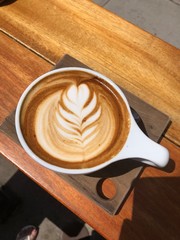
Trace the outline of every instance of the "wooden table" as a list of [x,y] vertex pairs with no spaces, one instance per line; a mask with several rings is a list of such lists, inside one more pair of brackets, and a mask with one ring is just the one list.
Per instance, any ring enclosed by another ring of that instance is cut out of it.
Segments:
[[180,234],[179,226],[180,218],[180,153],[179,149],[180,137],[180,120],[179,116],[180,102],[180,51],[176,48],[149,34],[88,0],[51,0],[37,1],[19,0],[0,7],[0,66],[1,92],[0,119],[1,123],[15,108],[19,98],[25,88],[33,79],[50,70],[55,63],[66,53],[77,59],[85,64],[109,77],[126,89],[168,115],[172,122],[160,143],[169,149],[171,160],[166,169],[158,169],[147,166],[140,179],[124,204],[120,212],[114,216],[109,214],[67,183],[53,172],[41,166],[28,157],[21,147],[16,144],[4,134],[0,132],[0,149],[2,154],[28,176],[55,198],[86,222],[107,239],[113,240],[118,239],[177,239]]

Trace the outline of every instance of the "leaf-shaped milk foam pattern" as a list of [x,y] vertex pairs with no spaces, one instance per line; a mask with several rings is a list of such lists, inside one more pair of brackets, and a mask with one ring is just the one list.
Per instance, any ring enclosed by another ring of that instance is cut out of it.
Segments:
[[67,90],[62,93],[56,113],[57,124],[56,125],[56,130],[64,137],[76,141],[83,146],[85,146],[91,141],[95,138],[98,132],[97,125],[97,121],[101,114],[101,106],[97,107],[97,97],[95,93],[91,94],[89,89],[86,84],[82,84],[78,86],[72,84]]

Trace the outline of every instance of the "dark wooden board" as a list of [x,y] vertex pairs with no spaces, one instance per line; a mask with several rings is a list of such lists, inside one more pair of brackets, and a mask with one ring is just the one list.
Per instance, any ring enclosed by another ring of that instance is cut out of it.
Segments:
[[[130,192],[134,185],[136,181],[142,172],[145,166],[140,163],[130,159],[129,160],[121,161],[114,163],[103,169],[93,173],[86,175],[69,175],[56,173],[61,177],[67,181],[73,186],[90,198],[107,211],[111,214],[115,214],[120,208]],[[135,119],[142,130],[152,139],[157,142],[159,141],[170,122],[169,117],[164,114],[160,111],[139,99],[139,98],[125,90],[121,88],[125,94],[129,102],[133,112]],[[15,141],[19,143],[16,135],[14,123],[14,111],[6,119],[2,125],[1,124],[0,130],[4,132],[9,136]],[[111,199],[103,198],[101,192],[101,183],[106,179],[110,179],[114,183],[116,190],[115,196]],[[88,67],[66,54],[57,64],[54,68],[68,67],[72,66],[84,67],[88,68]]]

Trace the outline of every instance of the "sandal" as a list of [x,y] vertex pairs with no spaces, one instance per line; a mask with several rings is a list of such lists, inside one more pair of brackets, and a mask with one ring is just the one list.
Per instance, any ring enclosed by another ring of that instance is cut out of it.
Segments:
[[32,225],[27,225],[29,226],[26,226],[23,228],[21,230],[18,234],[16,238],[16,240],[35,240],[37,238],[38,234],[38,228]]

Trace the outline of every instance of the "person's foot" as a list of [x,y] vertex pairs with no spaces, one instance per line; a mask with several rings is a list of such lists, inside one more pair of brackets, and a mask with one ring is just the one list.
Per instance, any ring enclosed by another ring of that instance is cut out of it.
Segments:
[[21,230],[18,234],[16,238],[16,240],[35,240],[37,238],[38,234],[38,228],[34,226],[30,225],[28,226],[26,226],[23,228]]

